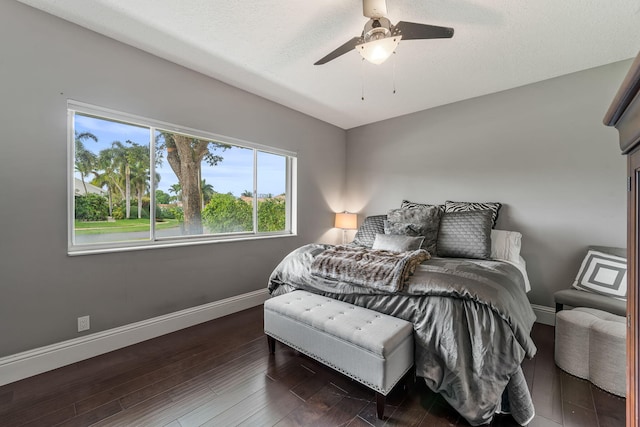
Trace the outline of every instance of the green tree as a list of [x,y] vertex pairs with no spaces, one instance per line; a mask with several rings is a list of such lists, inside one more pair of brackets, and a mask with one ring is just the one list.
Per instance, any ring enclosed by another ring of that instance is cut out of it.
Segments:
[[158,189],[155,192],[155,197],[156,203],[161,204],[169,204],[171,201],[171,196],[167,193],[162,190]]
[[225,194],[217,193],[212,196],[210,201],[202,212],[202,221],[211,233],[225,233],[251,231],[253,227],[252,220],[253,215],[251,206],[242,200],[234,196],[230,193]]
[[75,135],[75,169],[80,175],[84,190],[84,194],[88,194],[85,179],[89,174],[94,172],[97,161],[97,156],[91,151],[86,149],[82,141],[88,139],[93,139],[96,143],[99,139],[93,134],[89,132],[78,133],[76,130]]
[[109,158],[113,165],[113,170],[117,172],[123,185],[122,192],[122,196],[125,206],[124,218],[129,218],[130,216],[131,179],[131,166],[129,162],[130,156],[128,155],[127,146],[119,141],[114,141],[111,146],[105,154],[106,157]]
[[175,196],[173,196],[173,199],[177,201],[177,200],[181,199],[181,187],[179,183],[174,183],[176,184],[172,184],[169,188],[169,192],[175,194]]
[[186,234],[201,234],[203,230],[202,222],[201,173],[202,162],[204,161],[211,166],[216,165],[224,159],[215,152],[219,149],[223,151],[229,148],[229,145],[218,142],[203,140],[184,135],[167,132],[159,132],[156,145],[157,153],[156,157],[160,163],[166,149],[166,157],[169,164],[179,181],[182,191],[182,204],[184,215],[184,228]]
[[149,188],[150,178],[150,156],[148,148],[130,141],[126,141],[130,146],[126,148],[129,167],[130,181],[133,186],[137,200],[137,217],[142,219],[143,197]]
[[286,208],[284,199],[272,198],[267,198],[258,202],[258,232],[282,231],[285,230],[286,224]]
[[244,190],[241,194],[242,197],[253,197],[253,192],[249,190]]
[[203,210],[207,203],[211,200],[211,198],[215,193],[213,185],[206,183],[206,179],[202,179],[200,188],[201,188],[202,201],[203,205]]
[[125,209],[124,218],[131,218],[131,208],[132,186],[135,191],[138,205],[137,214],[139,218],[142,211],[142,198],[147,191],[149,186],[150,167],[149,162],[149,151],[148,147],[140,145],[134,142],[127,140],[124,144],[119,141],[113,141],[111,147],[100,152],[101,162],[101,167],[109,173],[105,178],[111,186],[119,189],[123,200]]
[[92,183],[101,187],[106,186],[108,192],[109,212],[109,216],[113,216],[113,210],[114,198],[118,200],[124,200],[125,196],[124,185],[124,177],[120,172],[118,163],[119,149],[111,147],[100,151],[98,155],[97,167],[98,171],[94,172],[95,177]]
[[106,220],[108,209],[106,198],[100,195],[92,193],[88,193],[83,195],[77,195],[74,197],[75,201],[74,206],[76,220],[89,221],[97,221]]

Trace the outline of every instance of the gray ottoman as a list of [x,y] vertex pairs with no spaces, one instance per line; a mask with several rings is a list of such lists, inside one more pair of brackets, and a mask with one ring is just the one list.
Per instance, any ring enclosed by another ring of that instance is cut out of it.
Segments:
[[555,349],[555,361],[560,368],[573,375],[590,381],[597,386],[613,394],[624,397],[626,393],[626,318],[596,309],[579,307],[575,309],[561,311],[556,314]]

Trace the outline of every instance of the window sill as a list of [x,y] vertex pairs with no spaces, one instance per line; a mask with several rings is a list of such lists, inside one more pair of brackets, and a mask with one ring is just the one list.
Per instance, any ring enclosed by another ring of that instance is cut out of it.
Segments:
[[283,233],[281,234],[275,234],[255,236],[256,235],[246,236],[234,236],[226,238],[208,239],[191,239],[168,241],[163,241],[147,242],[135,245],[121,246],[109,246],[85,248],[77,246],[68,249],[68,256],[77,256],[110,253],[126,252],[153,249],[182,247],[187,246],[203,245],[223,243],[251,241],[268,239],[272,239],[292,237],[297,237],[297,233]]

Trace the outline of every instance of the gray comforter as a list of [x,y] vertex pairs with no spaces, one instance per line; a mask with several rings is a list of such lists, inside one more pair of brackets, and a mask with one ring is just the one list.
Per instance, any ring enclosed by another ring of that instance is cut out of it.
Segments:
[[285,257],[272,273],[268,286],[270,293],[275,296],[297,289],[304,289],[401,318],[413,323],[416,346],[415,362],[417,375],[424,378],[430,388],[439,393],[472,425],[488,424],[496,412],[503,411],[507,405],[515,420],[523,426],[535,415],[533,405],[520,365],[524,358],[535,356],[536,348],[529,334],[536,317],[527,299],[522,275],[514,266],[500,261],[441,258],[434,258],[421,264],[400,292],[388,293],[380,290],[314,276],[309,271],[314,258],[331,245],[309,244],[295,250]]

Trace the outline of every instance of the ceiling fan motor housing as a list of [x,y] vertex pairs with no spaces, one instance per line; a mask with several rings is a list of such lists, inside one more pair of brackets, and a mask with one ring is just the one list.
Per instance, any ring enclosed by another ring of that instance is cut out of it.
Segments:
[[365,25],[362,38],[365,43],[368,42],[378,40],[389,37],[397,34],[393,34],[393,27],[389,19],[383,17],[378,19],[370,19]]
[[363,16],[371,18],[378,18],[385,17],[387,14],[386,0],[363,0]]

